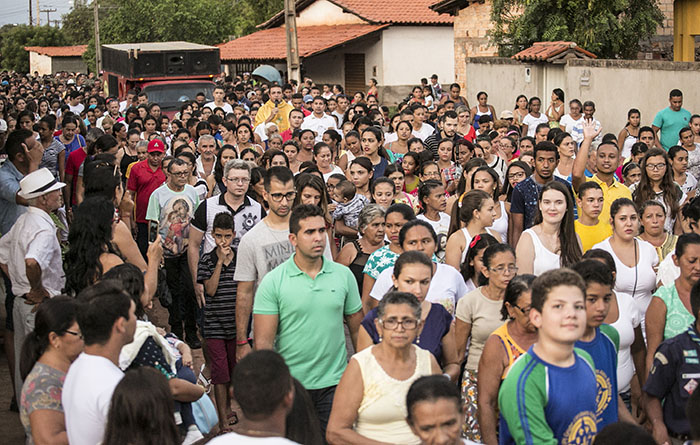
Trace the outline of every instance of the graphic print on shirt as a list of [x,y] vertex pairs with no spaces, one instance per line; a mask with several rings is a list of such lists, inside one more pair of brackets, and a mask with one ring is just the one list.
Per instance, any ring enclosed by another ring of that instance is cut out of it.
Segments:
[[575,417],[566,430],[562,439],[562,445],[586,445],[592,443],[594,438],[597,433],[596,416],[591,411],[582,411]]
[[190,225],[194,212],[194,203],[184,194],[180,194],[172,197],[167,203],[161,213],[161,219],[159,231],[162,238],[166,256],[177,256],[185,253],[187,249]]
[[289,241],[285,241],[281,242],[277,241],[267,245],[263,246],[263,249],[265,257],[265,261],[267,264],[267,271],[270,271],[285,261],[294,253],[295,249]]
[[596,372],[596,380],[598,389],[596,399],[596,416],[600,417],[611,402],[613,394],[612,393],[612,384],[609,378],[603,370],[597,369]]

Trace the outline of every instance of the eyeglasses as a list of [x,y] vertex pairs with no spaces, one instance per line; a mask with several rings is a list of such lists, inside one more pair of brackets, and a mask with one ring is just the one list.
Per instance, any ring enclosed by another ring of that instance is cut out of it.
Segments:
[[418,320],[414,319],[405,319],[400,321],[395,319],[391,319],[385,320],[380,319],[379,321],[382,326],[386,329],[391,330],[396,330],[400,324],[405,330],[415,330],[418,325]]
[[495,268],[490,268],[490,270],[495,272],[501,275],[514,273],[517,273],[519,267],[512,265],[508,266],[499,266]]
[[516,172],[518,173],[514,173],[508,174],[508,179],[511,180],[520,179],[525,177],[526,176],[525,172]]
[[83,338],[83,337],[82,333],[78,332],[76,332],[68,330],[63,331],[67,334],[69,334],[77,337],[82,340]]
[[532,308],[530,307],[526,309],[521,308],[517,305],[513,303],[511,303],[511,306],[517,308],[522,313],[527,316],[531,310]]
[[293,192],[289,192],[285,194],[281,193],[274,193],[270,194],[271,199],[275,202],[281,202],[283,198],[290,202],[294,200],[298,192],[294,191]]
[[666,167],[666,163],[661,163],[659,164],[648,164],[645,166],[653,171],[655,171],[664,170]]
[[188,171],[184,171],[182,172],[171,172],[170,175],[178,177],[186,177],[190,174]]
[[244,184],[249,182],[251,180],[248,178],[229,178],[227,177],[226,179],[228,182]]

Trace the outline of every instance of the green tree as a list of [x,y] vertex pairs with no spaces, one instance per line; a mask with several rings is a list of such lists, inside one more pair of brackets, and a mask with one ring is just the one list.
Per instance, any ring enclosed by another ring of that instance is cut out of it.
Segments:
[[636,58],[640,40],[648,38],[655,34],[656,28],[662,21],[663,16],[657,5],[655,0],[493,0],[492,17],[494,28],[488,33],[491,40],[498,48],[501,56],[510,56],[530,46],[535,42],[560,40],[571,41],[603,58]]
[[93,36],[94,30],[94,21],[93,8],[87,5],[85,1],[77,0],[69,13],[62,15],[62,29],[67,39],[74,44],[88,44]]
[[23,73],[29,72],[29,53],[23,49],[26,46],[62,46],[67,44],[68,42],[60,29],[54,27],[46,26],[33,27],[26,25],[19,25],[10,27],[3,27],[0,32],[4,30],[1,41],[0,48],[0,52],[2,56],[1,62],[3,69],[13,70]]

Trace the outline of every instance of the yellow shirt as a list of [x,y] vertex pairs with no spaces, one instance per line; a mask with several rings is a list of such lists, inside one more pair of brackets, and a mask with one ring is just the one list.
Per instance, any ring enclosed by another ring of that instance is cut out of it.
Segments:
[[[619,180],[614,179],[613,184],[609,186],[598,178],[596,173],[593,177],[587,178],[587,181],[594,181],[602,188],[604,200],[602,210],[599,216],[599,221],[609,223],[610,215],[610,209],[611,205],[616,199],[623,198],[632,199],[632,194],[628,187],[618,181]],[[578,215],[582,214],[581,208],[578,206]],[[585,244],[584,246],[584,253],[585,251]]]
[[603,241],[612,235],[612,227],[608,220],[603,220],[600,216],[598,224],[591,226],[584,225],[578,220],[574,221],[575,227],[575,231],[579,236],[581,240],[583,251],[584,253],[589,250],[598,243]]
[[[271,121],[277,125],[280,133],[290,128],[288,118],[293,106],[285,101],[281,101],[277,107],[279,110],[276,117]],[[256,115],[255,120],[255,127],[266,122],[272,111],[277,106],[270,99],[268,102],[261,106]]]

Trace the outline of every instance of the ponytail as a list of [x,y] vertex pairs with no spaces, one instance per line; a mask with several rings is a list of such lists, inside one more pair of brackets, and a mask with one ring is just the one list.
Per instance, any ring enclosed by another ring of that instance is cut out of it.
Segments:
[[25,380],[27,376],[46,349],[48,345],[48,336],[41,340],[36,332],[37,331],[32,331],[27,336],[22,346],[19,365],[21,380]]

